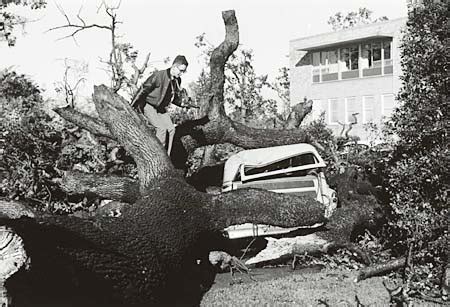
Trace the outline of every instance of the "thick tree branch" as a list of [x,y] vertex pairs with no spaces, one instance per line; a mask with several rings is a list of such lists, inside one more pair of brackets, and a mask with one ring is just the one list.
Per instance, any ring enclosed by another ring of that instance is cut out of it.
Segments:
[[28,206],[22,203],[15,201],[6,200],[0,199],[0,218],[19,219],[17,218],[24,217],[28,217],[33,218],[36,216],[36,212]]
[[98,197],[130,203],[134,203],[140,196],[139,189],[139,182],[131,178],[111,175],[93,174],[78,172],[64,172],[60,186],[62,190],[69,194],[90,194]]
[[226,33],[224,41],[217,47],[213,51],[210,58],[211,92],[211,98],[208,103],[208,109],[206,113],[206,122],[202,122],[195,133],[191,134],[191,138],[184,138],[183,142],[189,144],[188,150],[200,146],[222,143],[230,143],[243,148],[256,148],[305,142],[310,143],[314,143],[313,138],[304,131],[298,128],[300,121],[310,111],[311,107],[308,103],[296,113],[296,118],[292,120],[292,125],[288,128],[296,128],[287,130],[267,129],[255,129],[231,120],[225,113],[224,106],[224,88],[225,76],[224,71],[227,60],[237,48],[239,43],[239,32],[237,22],[234,11],[225,11],[222,15],[224,20]]
[[217,47],[212,52],[210,60],[210,72],[212,88],[211,89],[214,97],[210,105],[209,115],[211,119],[219,116],[223,116],[225,113],[223,105],[224,99],[223,95],[225,79],[224,74],[225,65],[230,55],[237,49],[239,42],[239,33],[237,21],[234,10],[222,12],[222,17],[224,21],[226,33],[224,41]]
[[324,205],[309,197],[297,196],[286,194],[280,194],[264,190],[256,189],[241,189],[213,196],[210,205],[206,208],[212,218],[214,224],[217,228],[222,229],[232,225],[247,223],[266,224],[283,227],[308,226],[326,222]]
[[401,257],[387,262],[367,267],[361,269],[355,281],[358,282],[371,277],[384,274],[391,271],[401,268],[404,268],[406,265],[406,257]]
[[107,137],[111,139],[115,139],[114,138],[104,122],[99,119],[80,112],[69,106],[65,106],[67,107],[53,109],[54,111],[67,121],[71,122],[79,127],[87,130],[95,135]]
[[313,101],[311,100],[306,101],[305,97],[305,101],[297,104],[292,108],[291,112],[288,117],[286,123],[283,128],[288,129],[299,128],[304,119],[312,110],[313,105]]
[[150,186],[152,181],[164,176],[178,176],[175,171],[163,146],[155,136],[152,129],[142,117],[120,96],[114,93],[105,86],[94,86],[94,93],[93,97],[97,111],[103,121],[106,122],[109,129],[118,142],[122,144],[126,150],[133,158],[137,165],[140,182],[140,187],[141,195]]
[[[324,205],[310,198],[285,194],[281,194],[259,189],[242,189],[214,196],[204,195],[205,199],[211,202],[205,207],[216,229],[223,229],[229,226],[249,222],[257,224],[267,224],[284,227],[307,226],[326,222]],[[133,203],[140,198],[139,183],[131,178],[107,175],[80,173],[82,172],[65,172],[61,184],[61,189],[70,194],[89,194],[106,199],[110,199],[129,203]]]
[[311,140],[310,136],[303,131],[299,129],[277,130],[279,129],[262,129],[252,128],[237,122],[231,122],[229,126],[221,129],[223,131],[222,140],[224,143],[228,142],[240,147],[247,148],[270,147],[272,146],[283,145],[298,143],[309,143]]

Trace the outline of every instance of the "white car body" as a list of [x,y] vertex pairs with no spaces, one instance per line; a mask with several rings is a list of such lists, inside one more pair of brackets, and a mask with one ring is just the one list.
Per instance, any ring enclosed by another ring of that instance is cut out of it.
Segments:
[[[297,144],[247,150],[242,151],[230,157],[225,163],[223,181],[222,192],[230,191],[243,188],[260,188],[279,193],[285,193],[297,195],[309,195],[327,206],[325,214],[328,218],[337,206],[336,192],[328,186],[323,171],[326,164],[314,147],[309,144],[301,143]],[[239,225],[232,225],[225,229],[230,239],[270,235],[287,233],[303,227],[285,228],[268,225],[246,223]]]

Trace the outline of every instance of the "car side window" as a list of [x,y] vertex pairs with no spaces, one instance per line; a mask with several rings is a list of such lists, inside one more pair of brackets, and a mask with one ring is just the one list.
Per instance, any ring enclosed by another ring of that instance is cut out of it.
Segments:
[[317,163],[318,162],[314,155],[310,153],[306,153],[308,154],[304,154],[290,158],[292,159],[292,167],[308,165]]
[[318,162],[314,155],[311,153],[307,153],[285,159],[268,165],[266,165],[261,167],[247,166],[244,167],[244,171],[245,175],[251,175],[265,173],[284,169],[288,169],[292,167],[296,167],[301,166],[314,164]]
[[244,167],[244,171],[245,175],[251,175],[269,172],[284,169],[290,167],[290,158],[288,159],[283,160],[264,166],[260,167],[246,166]]

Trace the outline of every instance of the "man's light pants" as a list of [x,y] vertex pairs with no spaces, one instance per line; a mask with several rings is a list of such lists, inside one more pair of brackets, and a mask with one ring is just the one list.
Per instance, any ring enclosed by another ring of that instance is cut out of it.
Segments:
[[[148,104],[146,104],[144,108],[144,114],[152,125],[156,128],[156,136],[163,145],[163,146],[167,146],[167,150],[169,157],[171,152],[174,134],[175,134],[175,127],[172,121],[168,112],[164,113],[158,113],[154,107]],[[166,142],[167,133],[168,135],[168,141]]]

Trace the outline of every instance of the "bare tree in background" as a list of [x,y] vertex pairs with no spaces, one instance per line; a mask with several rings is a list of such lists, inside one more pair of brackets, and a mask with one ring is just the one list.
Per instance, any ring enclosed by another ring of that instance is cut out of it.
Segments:
[[83,61],[81,62],[71,59],[66,58],[63,60],[64,64],[64,73],[61,81],[58,81],[54,84],[56,92],[64,97],[65,102],[73,108],[75,108],[75,103],[78,97],[78,92],[80,88],[86,80],[85,76],[88,72],[88,64]]
[[123,90],[132,96],[138,88],[138,83],[148,67],[150,53],[147,54],[140,68],[137,63],[138,55],[138,51],[134,49],[132,45],[128,43],[121,42],[118,32],[118,26],[122,23],[118,18],[118,11],[121,4],[121,0],[117,5],[113,6],[108,4],[103,0],[97,10],[97,14],[103,11],[109,18],[109,24],[88,23],[81,15],[82,7],[79,10],[76,16],[76,21],[73,21],[66,13],[62,7],[58,5],[58,9],[65,18],[66,24],[49,29],[49,31],[62,30],[72,30],[69,34],[59,39],[72,38],[76,40],[77,34],[83,31],[91,29],[102,29],[108,31],[110,36],[111,49],[107,60],[102,60],[103,63],[107,65],[107,70],[110,75],[111,81],[111,89],[116,93]]

